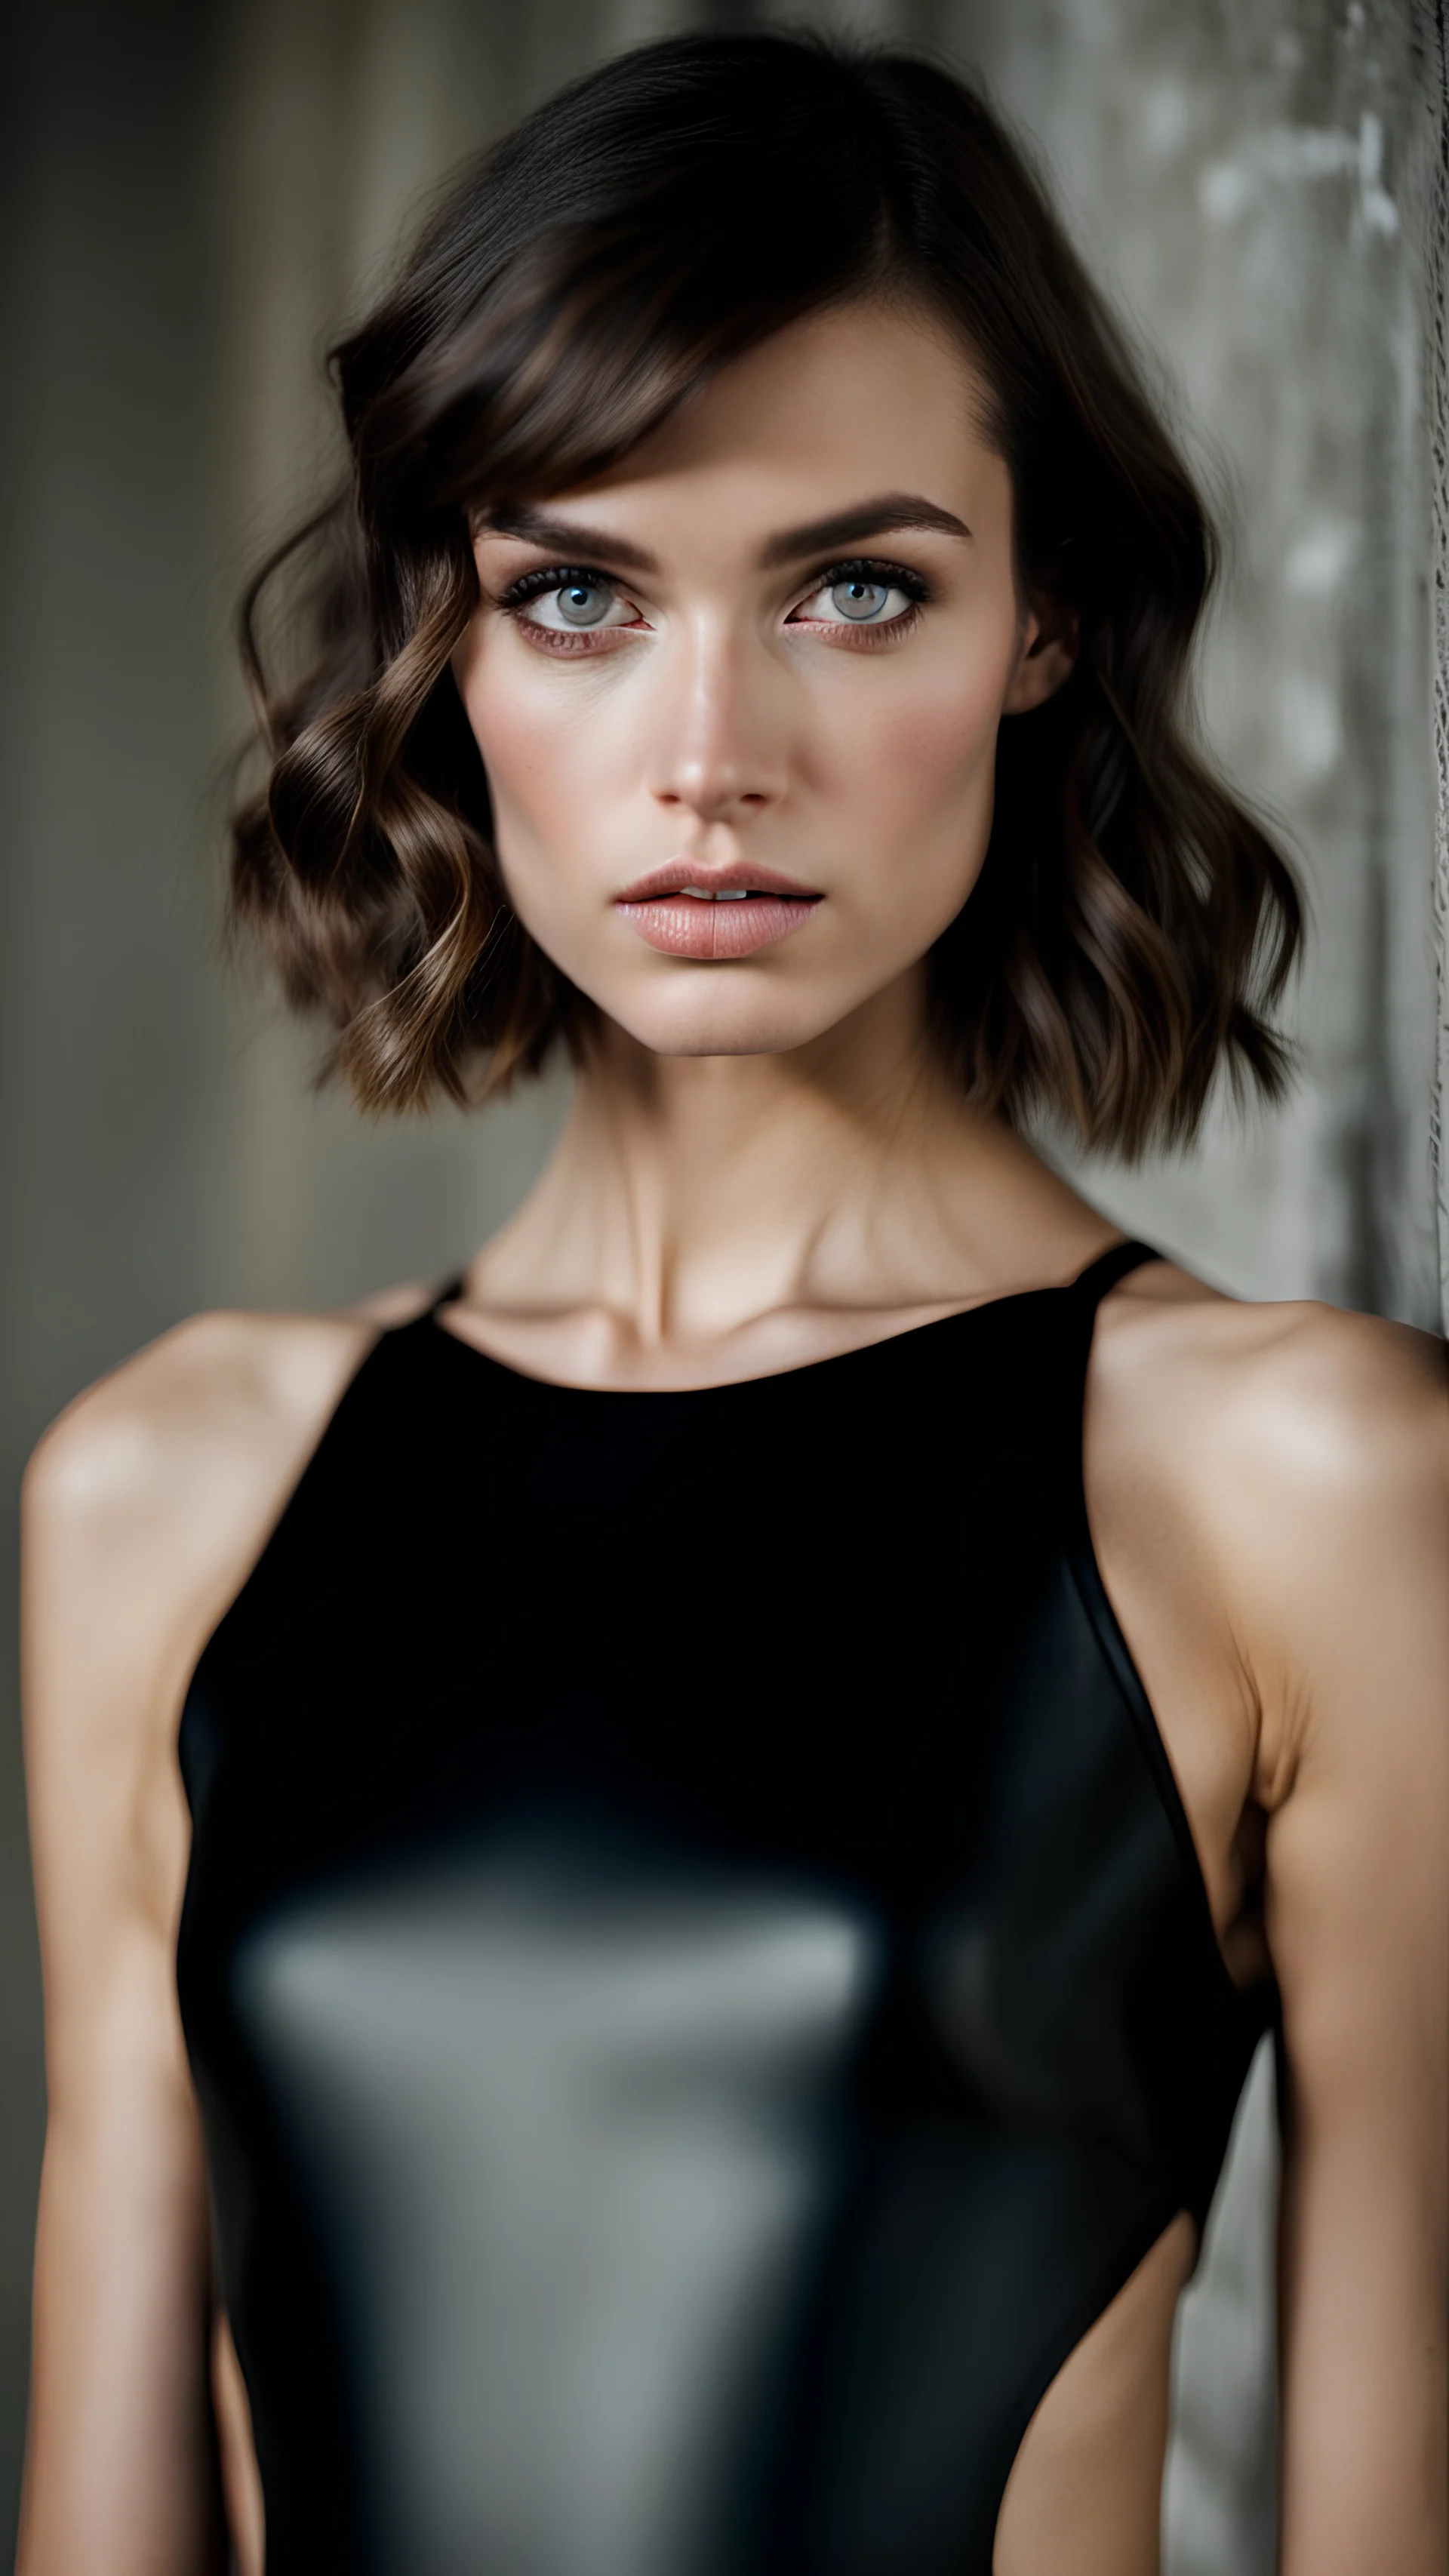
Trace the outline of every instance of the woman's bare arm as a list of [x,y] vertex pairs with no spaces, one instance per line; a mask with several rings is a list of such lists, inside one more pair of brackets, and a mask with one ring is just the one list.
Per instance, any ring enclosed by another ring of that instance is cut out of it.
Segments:
[[1443,1347],[1426,1336],[1322,1307],[1237,1305],[1160,1266],[1130,1279],[1102,1311],[1088,1412],[1088,1490],[1105,1576],[1160,1718],[1195,1832],[1220,1933],[1238,1975],[1266,1963],[1252,1883],[1266,1817],[1268,1939],[1283,1998],[1288,2081],[1282,2246],[1282,2576],[1442,2576],[1449,2559],[1449,2385],[1446,2381],[1449,2211],[1449,1404]]
[[174,1751],[179,1704],[197,1652],[244,1575],[372,1330],[360,1321],[205,1317],[167,1337],[74,1405],[38,1450],[26,1482],[24,1599],[27,1762],[45,1993],[49,2111],[37,2244],[33,2385],[18,2576],[187,2576],[225,2563],[209,2380],[213,2326],[205,2167],[174,1992],[174,1949],[190,1832]]
[[[1282,2393],[1281,2570],[1292,2576],[1442,2576],[1449,2559],[1449,1461],[1449,1407],[1442,1347],[1425,1336],[1318,1307],[1234,1307],[1158,1279],[1135,1319],[1127,1299],[1106,1351],[1107,1520],[1130,1620],[1203,1841],[1208,1880],[1226,1928],[1245,1879],[1234,1821],[1246,1801],[1266,1818],[1266,1931],[1282,1995],[1287,2076],[1280,2312]],[[1235,1937],[1252,1957],[1251,1915]]]
[[1267,1929],[1283,2000],[1287,2084],[1281,2275],[1283,2576],[1440,2576],[1449,2562],[1449,1419],[1441,1349],[1426,1338],[1348,1318],[1321,1317],[1285,1355],[1257,1427],[1265,1473],[1247,1482],[1239,1578],[1245,1645],[1263,1708],[1258,1794],[1267,1811]]

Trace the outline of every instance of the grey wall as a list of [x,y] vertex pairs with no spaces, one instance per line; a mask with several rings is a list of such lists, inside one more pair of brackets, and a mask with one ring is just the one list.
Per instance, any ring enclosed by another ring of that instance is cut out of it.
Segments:
[[[1317,931],[1300,1005],[1305,1074],[1289,1109],[1246,1130],[1222,1118],[1193,1162],[1091,1181],[1111,1209],[1246,1294],[1319,1293],[1429,1321],[1436,1307],[1427,1141],[1433,1047],[1426,561],[1416,204],[1430,138],[1410,0],[950,0],[782,11],[585,0],[53,0],[15,16],[3,162],[5,297],[0,730],[3,1239],[0,1243],[5,1494],[41,1425],[76,1387],[186,1310],[211,1302],[316,1303],[449,1265],[507,1212],[544,1150],[561,1106],[557,1085],[482,1119],[371,1133],[306,1088],[308,1049],[217,955],[215,833],[220,758],[242,719],[226,625],[240,569],[325,464],[329,433],[315,363],[319,342],[378,274],[399,217],[447,163],[600,52],[677,25],[790,16],[926,42],[977,66],[1035,132],[1086,249],[1124,300],[1237,522],[1233,574],[1204,674],[1207,710],[1238,775],[1285,816],[1303,851]],[[1240,2576],[1266,2563],[1268,2116],[1260,2082],[1181,2343],[1184,2431],[1170,2477],[1177,2576]],[[20,1798],[7,1595],[0,1761],[0,2534],[13,2522],[23,2389],[28,2244],[41,2123],[38,2010]]]

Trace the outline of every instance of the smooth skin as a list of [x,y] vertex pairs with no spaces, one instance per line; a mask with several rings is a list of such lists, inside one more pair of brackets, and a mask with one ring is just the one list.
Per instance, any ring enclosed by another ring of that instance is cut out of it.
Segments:
[[[989,833],[996,730],[1059,686],[1074,651],[1070,624],[1017,594],[1008,472],[981,433],[979,387],[963,354],[921,317],[861,305],[809,318],[744,358],[613,473],[508,528],[478,527],[479,607],[454,666],[492,780],[506,883],[525,925],[599,1008],[570,1123],[553,1163],[515,1220],[479,1254],[446,1327],[523,1371],[578,1385],[654,1390],[724,1383],[810,1363],[1004,1293],[1067,1280],[1114,1238],[1111,1226],[1003,1125],[965,1108],[930,1055],[921,958],[970,891]],[[1269,1949],[1283,1994],[1289,2085],[1282,2247],[1283,2576],[1441,2576],[1449,2557],[1449,1859],[1449,1411],[1440,1346],[1426,1335],[1309,1304],[1244,1306],[1161,1264],[1126,1280],[1100,1311],[1085,1421],[1088,1506],[1105,1581],[1151,1696],[1187,1808],[1226,1961],[1246,1981]],[[180,1326],[80,1399],[41,1444],[26,1487],[27,1724],[52,2092],[38,2243],[34,2402],[19,2576],[181,2576],[223,2565],[225,2510],[245,2576],[262,2569],[261,2509],[241,2384],[211,2284],[202,2147],[177,2016],[173,1956],[189,1836],[174,1747],[185,1681],[380,1324],[417,1308],[412,1292],[327,1318],[209,1315]],[[1030,2426],[1001,2510],[996,2576],[1156,2576],[1172,2313],[1195,2248],[1179,2218],[1065,2366]],[[659,953],[616,907],[626,884],[678,858],[693,882],[736,861],[782,871],[820,895],[805,925],[755,957],[703,962]],[[873,601],[865,627],[840,613],[844,559]]]

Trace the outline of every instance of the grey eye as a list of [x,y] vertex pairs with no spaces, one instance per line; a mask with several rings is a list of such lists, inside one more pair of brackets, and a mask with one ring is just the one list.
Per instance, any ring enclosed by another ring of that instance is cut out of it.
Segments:
[[612,595],[602,585],[580,581],[563,586],[554,595],[560,617],[571,626],[588,627],[600,623],[607,615],[612,603]]
[[841,615],[855,623],[877,618],[891,594],[889,587],[882,583],[854,579],[835,584],[829,594],[832,604]]
[[836,578],[828,578],[792,612],[795,619],[828,627],[846,624],[885,628],[903,622],[913,607],[915,593],[902,582],[870,577],[865,567],[854,574],[836,566]]
[[524,624],[554,632],[600,631],[636,622],[638,613],[607,578],[578,574],[556,581],[536,594],[520,613]]

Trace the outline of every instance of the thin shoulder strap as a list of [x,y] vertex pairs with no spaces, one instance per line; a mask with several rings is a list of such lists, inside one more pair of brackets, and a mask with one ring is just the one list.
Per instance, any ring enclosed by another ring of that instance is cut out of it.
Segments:
[[434,1319],[442,1307],[458,1300],[463,1294],[466,1282],[466,1272],[458,1272],[450,1276],[438,1289],[424,1312],[426,1320]]
[[1093,1313],[1104,1296],[1125,1277],[1138,1268],[1163,1257],[1154,1248],[1139,1240],[1131,1239],[1111,1246],[1083,1270],[1072,1284],[1072,1294],[1089,1311]]
[[426,1329],[433,1324],[441,1308],[455,1301],[463,1292],[466,1274],[459,1273],[450,1277],[430,1295],[425,1303],[400,1319],[385,1325],[374,1349],[379,1350],[385,1345],[405,1342],[409,1334],[416,1339],[430,1339]]

